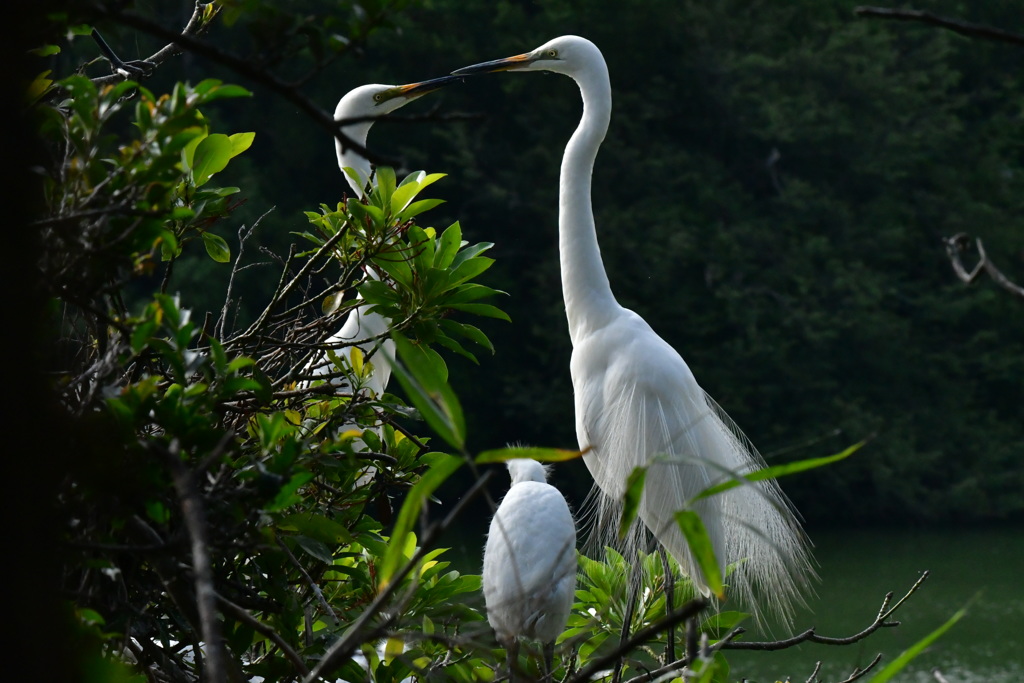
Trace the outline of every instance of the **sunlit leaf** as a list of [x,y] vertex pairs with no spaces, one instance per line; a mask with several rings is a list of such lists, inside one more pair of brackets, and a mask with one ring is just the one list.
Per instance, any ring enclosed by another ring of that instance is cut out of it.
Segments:
[[[742,478],[748,481],[753,482],[794,474],[827,465],[845,459],[865,445],[867,440],[856,443],[839,453],[830,456],[808,459],[769,467],[746,474]],[[698,500],[712,496],[742,485],[742,481],[734,479],[710,487],[700,492],[693,500]]]
[[642,466],[634,468],[627,479],[625,491],[623,497],[623,508],[618,531],[620,539],[624,537],[638,514],[647,472],[647,468]]
[[211,134],[201,140],[195,149],[191,168],[193,182],[196,187],[200,187],[206,183],[212,175],[224,169],[227,165],[232,155],[232,143],[227,135],[221,134]]
[[499,449],[487,450],[482,452],[475,458],[475,462],[481,464],[498,463],[520,458],[527,458],[543,462],[563,462],[581,457],[587,451],[536,447],[510,447]]
[[710,537],[702,521],[697,513],[691,510],[683,510],[675,513],[675,518],[680,529],[686,539],[690,551],[698,565],[709,588],[720,599],[724,599],[724,588],[721,572]]

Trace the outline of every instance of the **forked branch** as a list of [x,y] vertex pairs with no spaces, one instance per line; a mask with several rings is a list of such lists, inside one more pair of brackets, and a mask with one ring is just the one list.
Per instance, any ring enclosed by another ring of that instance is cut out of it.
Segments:
[[974,238],[974,246],[977,251],[979,260],[970,271],[963,265],[962,254],[970,250],[971,244],[970,237],[965,233],[959,233],[944,240],[947,253],[954,271],[959,279],[966,284],[973,284],[980,274],[984,272],[1001,287],[1015,296],[1024,299],[1024,288],[1009,279],[990,260],[980,238]]

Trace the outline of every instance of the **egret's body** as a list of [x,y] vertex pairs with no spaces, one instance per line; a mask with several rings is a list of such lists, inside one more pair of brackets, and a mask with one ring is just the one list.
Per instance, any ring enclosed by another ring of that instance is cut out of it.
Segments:
[[500,643],[508,650],[510,670],[514,670],[518,639],[525,638],[539,641],[545,645],[546,664],[550,673],[554,640],[564,631],[573,604],[576,580],[576,537],[575,524],[565,499],[558,490],[546,482],[546,471],[540,463],[529,459],[515,459],[508,462],[511,486],[491,521],[485,549],[482,581],[488,620]]
[[612,294],[598,246],[591,202],[591,177],[597,152],[607,132],[611,110],[611,88],[606,64],[598,48],[586,39],[566,35],[525,54],[456,70],[457,75],[508,70],[546,70],[564,74],[576,80],[583,99],[583,116],[564,151],[559,188],[559,245],[563,293],[572,345],[571,372],[574,389],[578,443],[599,491],[598,529],[615,530],[627,479],[635,467],[649,466],[638,517],[705,593],[707,584],[674,519],[676,510],[697,510],[706,527],[721,565],[746,560],[729,579],[730,590],[758,613],[758,603],[787,618],[794,603],[802,601],[801,590],[813,574],[806,539],[783,493],[774,481],[742,485],[723,494],[697,501],[693,498],[708,486],[764,467],[763,460],[696,381],[684,359],[637,314],[619,305]]

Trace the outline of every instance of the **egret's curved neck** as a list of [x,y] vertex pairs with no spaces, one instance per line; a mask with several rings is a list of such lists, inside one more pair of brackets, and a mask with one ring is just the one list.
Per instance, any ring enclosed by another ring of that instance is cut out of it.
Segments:
[[[345,149],[340,141],[335,137],[335,143],[339,168],[358,197],[362,197],[365,192],[365,186],[372,172],[370,162],[362,155],[350,149]],[[365,121],[344,126],[341,131],[352,140],[365,148],[369,131],[374,121]],[[345,167],[354,168],[361,180],[361,185],[357,185],[344,171]],[[352,113],[339,108],[335,113],[335,120],[354,117]]]
[[571,338],[574,345],[582,334],[605,325],[617,308],[602,261],[596,233],[591,200],[592,173],[596,156],[608,128],[611,110],[611,88],[606,64],[601,58],[573,76],[580,88],[583,102],[582,120],[566,146],[561,167],[559,194],[559,244],[563,293]]

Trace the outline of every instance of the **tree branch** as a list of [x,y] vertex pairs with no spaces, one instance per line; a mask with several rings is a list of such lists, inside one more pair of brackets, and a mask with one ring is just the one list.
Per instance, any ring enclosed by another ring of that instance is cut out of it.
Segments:
[[970,249],[970,237],[965,233],[959,233],[944,240],[947,254],[956,275],[965,284],[973,284],[982,271],[987,274],[1001,287],[1017,297],[1024,298],[1024,287],[1018,285],[1005,276],[989,259],[980,238],[975,238],[974,244],[980,259],[970,271],[966,269],[962,261],[961,254]]
[[1024,34],[1015,33],[980,24],[975,24],[956,19],[939,16],[927,11],[908,9],[900,9],[866,6],[859,6],[854,9],[856,16],[901,21],[912,21],[939,27],[973,38],[978,38],[1024,46]]
[[924,571],[916,582],[896,604],[890,607],[893,593],[888,593],[883,600],[882,605],[874,621],[870,625],[860,632],[848,637],[828,637],[818,635],[814,627],[788,639],[764,642],[748,641],[729,642],[721,645],[720,649],[772,651],[786,649],[805,642],[809,642],[827,645],[848,645],[860,641],[881,628],[899,626],[900,622],[887,621],[889,617],[912,595],[917,591],[929,575],[929,571]]
[[224,683],[226,679],[226,663],[219,618],[217,614],[212,565],[208,549],[206,519],[200,495],[195,486],[193,472],[186,468],[181,459],[179,442],[175,439],[168,450],[167,456],[191,544],[196,598],[203,640],[206,644],[206,679],[212,683]]
[[708,600],[702,597],[693,599],[676,611],[672,612],[634,633],[632,637],[620,643],[616,648],[605,655],[591,661],[566,680],[566,683],[582,683],[590,680],[593,675],[649,639],[667,629],[695,616],[708,606]]
[[[347,149],[351,149],[376,165],[399,166],[399,161],[373,153],[364,146],[357,143],[341,131],[341,126],[331,115],[319,107],[296,87],[278,78],[251,62],[224,51],[196,37],[198,31],[191,20],[183,33],[178,33],[131,11],[118,12],[101,5],[97,9],[101,15],[110,20],[138,30],[168,42],[167,46],[144,62],[155,62],[159,55],[165,55],[161,61],[186,50],[227,67],[236,73],[278,94],[294,105],[314,122],[341,142]],[[116,73],[102,79],[111,79],[96,82],[118,82],[126,77]],[[193,19],[203,11],[198,1]]]

